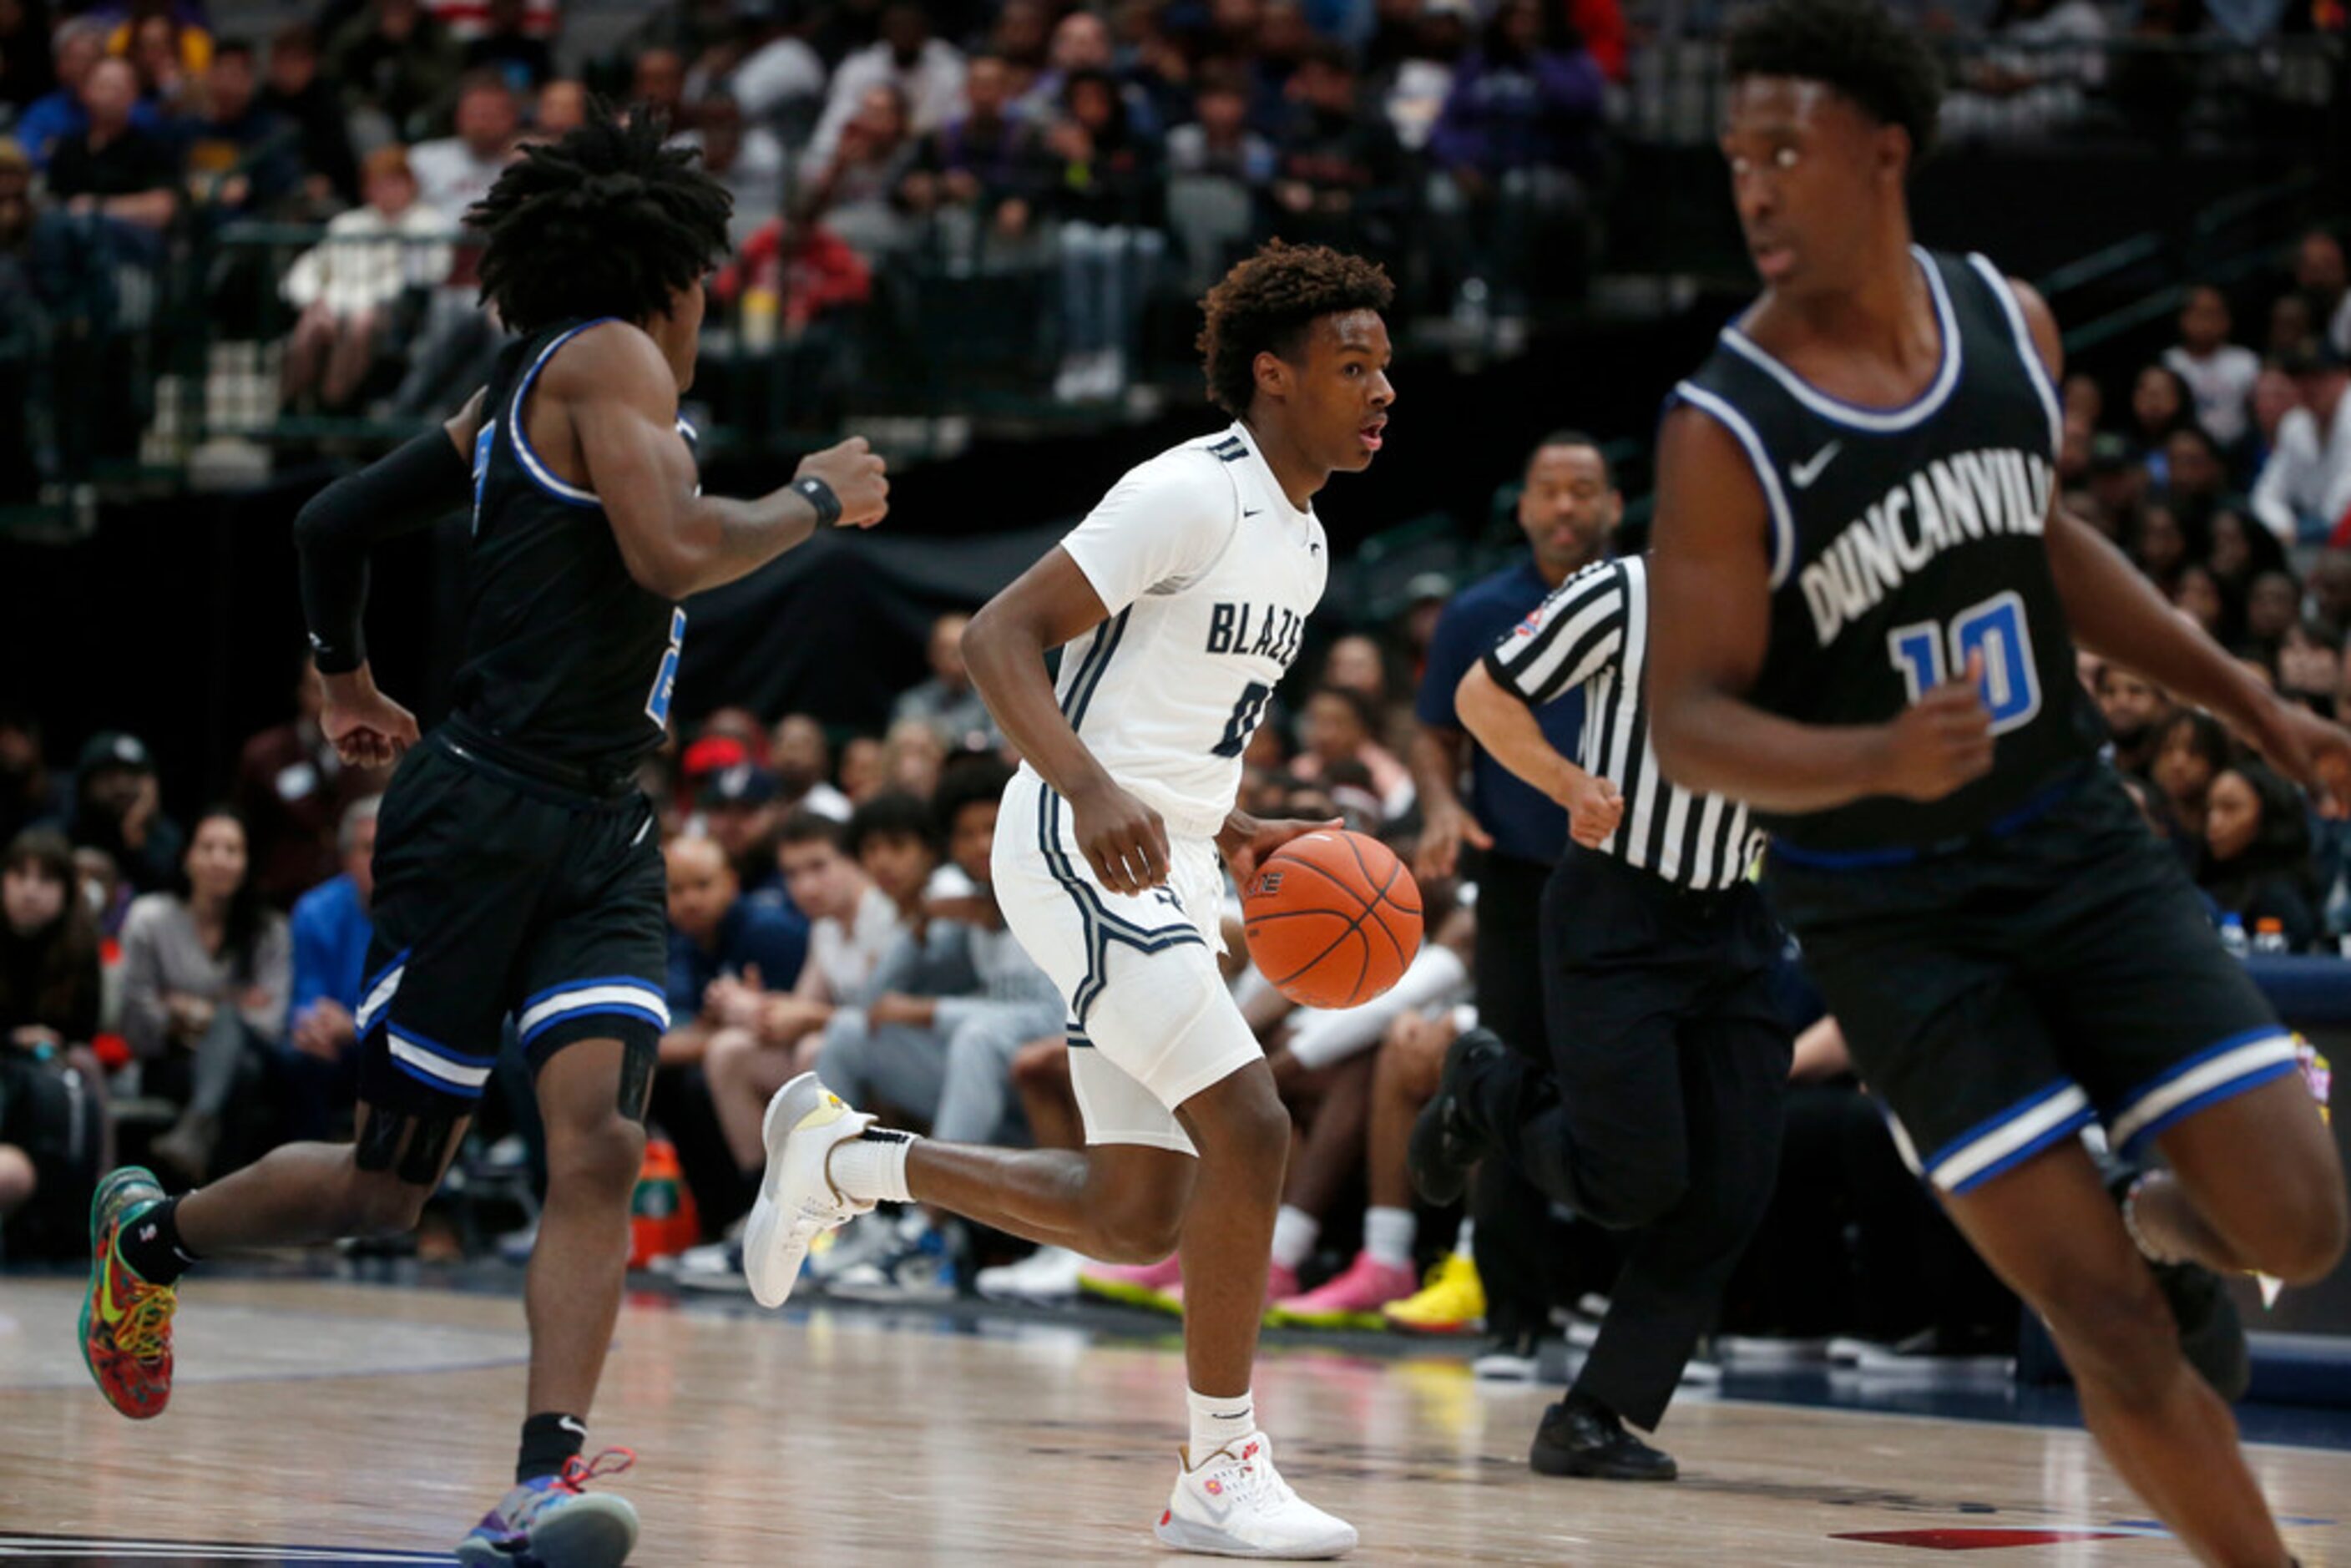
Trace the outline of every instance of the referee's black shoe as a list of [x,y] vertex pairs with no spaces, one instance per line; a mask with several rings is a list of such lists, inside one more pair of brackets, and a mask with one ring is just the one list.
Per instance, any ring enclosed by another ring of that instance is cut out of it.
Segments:
[[1618,1415],[1595,1402],[1573,1396],[1547,1408],[1531,1449],[1530,1464],[1538,1474],[1636,1481],[1668,1481],[1677,1479],[1677,1465],[1672,1457],[1640,1440],[1625,1429]]
[[1488,1150],[1489,1139],[1468,1097],[1468,1086],[1482,1064],[1507,1053],[1509,1048],[1488,1029],[1473,1029],[1459,1035],[1447,1049],[1437,1092],[1417,1116],[1408,1142],[1406,1164],[1416,1189],[1428,1203],[1443,1207],[1461,1200],[1469,1173]]
[[[2195,1262],[2165,1263],[2149,1260],[2149,1266],[2177,1322],[2182,1355],[2223,1400],[2232,1404],[2244,1397],[2251,1382],[2250,1353],[2241,1317],[2219,1274]],[[2096,1158],[2101,1175],[2117,1207],[2126,1207],[2143,1170],[2109,1152]]]

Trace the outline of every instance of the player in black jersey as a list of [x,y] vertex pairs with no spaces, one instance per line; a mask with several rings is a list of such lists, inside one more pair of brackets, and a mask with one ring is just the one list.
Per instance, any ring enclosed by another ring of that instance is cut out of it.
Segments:
[[[298,520],[305,608],[328,698],[322,724],[347,762],[401,762],[380,816],[372,946],[358,1021],[363,1054],[357,1145],[292,1145],[204,1188],[168,1200],[143,1169],[111,1174],[93,1204],[94,1279],[84,1322],[85,1360],[111,1403],[132,1417],[159,1415],[170,1395],[172,1284],[191,1261],[223,1250],[406,1231],[436,1186],[483,1092],[510,1017],[534,1078],[546,1128],[549,1189],[526,1291],[533,1348],[515,1487],[456,1550],[461,1563],[603,1568],[624,1562],[637,1533],[629,1504],[580,1485],[612,1466],[580,1460],[586,1419],[617,1313],[629,1249],[627,1205],[641,1166],[644,1098],[665,1013],[665,883],[654,810],[632,783],[635,764],[664,737],[686,614],[676,601],[746,575],[826,525],[871,526],[887,508],[883,464],[857,439],[808,458],[789,487],[752,502],[703,497],[679,398],[693,378],[706,271],[726,249],[727,193],[645,115],[627,122],[600,111],[583,129],[526,152],[468,216],[485,238],[483,296],[515,335],[488,385],[444,426],[319,494]],[[360,631],[370,545],[452,512],[472,500],[465,649],[450,720],[420,742],[413,716],[374,687]]]
[[[2215,938],[2178,863],[2147,834],[2095,747],[2097,728],[2074,675],[2074,642],[2219,713],[2283,770],[2341,796],[2351,777],[2351,735],[2274,697],[2168,607],[2102,538],[2051,504],[2062,346],[2046,305],[1980,259],[1934,256],[1912,247],[1904,182],[1931,135],[1938,96],[1931,57],[1876,0],[1774,0],[1731,29],[1726,152],[1739,214],[1765,290],[1669,408],[1660,440],[1650,680],[1656,755],[1676,783],[1748,800],[1774,832],[1768,884],[1901,1139],[1978,1249],[2047,1321],[2078,1383],[2085,1418],[2119,1470],[2205,1562],[2273,1568],[2290,1558],[2241,1454],[2228,1406],[2194,1370],[2241,1391],[2242,1345],[2196,1342],[2223,1301],[2210,1270],[2315,1280],[2343,1254],[2346,1224],[2342,1169],[2274,1013]],[[2095,1121],[2124,1149],[2152,1139],[2174,1173],[2109,1185],[2077,1134]]]

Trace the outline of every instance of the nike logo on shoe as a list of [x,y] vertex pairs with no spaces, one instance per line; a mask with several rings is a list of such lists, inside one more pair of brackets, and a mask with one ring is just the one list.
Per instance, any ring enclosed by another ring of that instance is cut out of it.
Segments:
[[573,1417],[564,1416],[559,1418],[559,1425],[560,1429],[584,1439],[587,1434],[584,1424]]
[[1790,476],[1792,485],[1799,489],[1807,488],[1841,451],[1842,441],[1833,441],[1804,462],[1791,466]]

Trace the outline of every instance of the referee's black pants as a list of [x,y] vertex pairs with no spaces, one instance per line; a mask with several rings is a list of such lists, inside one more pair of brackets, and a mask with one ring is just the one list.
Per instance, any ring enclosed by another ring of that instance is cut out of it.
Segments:
[[[1553,1217],[1550,1201],[1507,1159],[1481,1161],[1469,1197],[1473,1255],[1486,1296],[1488,1329],[1504,1339],[1546,1331],[1553,1301],[1573,1300],[1580,1289],[1602,1289],[1614,1249],[1586,1227],[1568,1228]],[[1548,1069],[1551,1052],[1545,1021],[1540,921],[1542,894],[1553,867],[1489,850],[1474,867],[1478,892],[1472,977],[1479,1021],[1528,1061]]]
[[1601,1225],[1629,1233],[1610,1310],[1575,1387],[1644,1429],[1657,1426],[1741,1252],[1765,1211],[1777,1171],[1792,1039],[1771,999],[1767,976],[1780,942],[1759,893],[1749,883],[1712,894],[1683,890],[1605,855],[1571,846],[1543,891],[1541,927],[1551,1067],[1547,1072],[1515,1054],[1493,1058],[1468,1089],[1469,1107],[1503,1154],[1541,1193]]

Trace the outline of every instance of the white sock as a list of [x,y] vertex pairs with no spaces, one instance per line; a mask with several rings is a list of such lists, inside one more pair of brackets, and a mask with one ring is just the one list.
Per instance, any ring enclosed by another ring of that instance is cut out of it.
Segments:
[[1186,1389],[1189,1415],[1188,1467],[1196,1469],[1217,1449],[1251,1433],[1256,1429],[1252,1395],[1249,1391],[1233,1396],[1209,1396]]
[[1453,1249],[1456,1254],[1466,1257],[1474,1256],[1474,1221],[1465,1217],[1459,1223]]
[[1303,1211],[1284,1204],[1278,1211],[1271,1241],[1271,1260],[1276,1266],[1296,1270],[1311,1254],[1320,1231],[1320,1219]]
[[1411,1209],[1374,1207],[1365,1211],[1364,1228],[1364,1249],[1376,1260],[1390,1267],[1410,1269],[1416,1235],[1416,1218]]
[[915,1134],[871,1127],[857,1137],[837,1145],[828,1152],[827,1176],[835,1188],[845,1197],[859,1201],[912,1202],[906,1176],[907,1158]]

